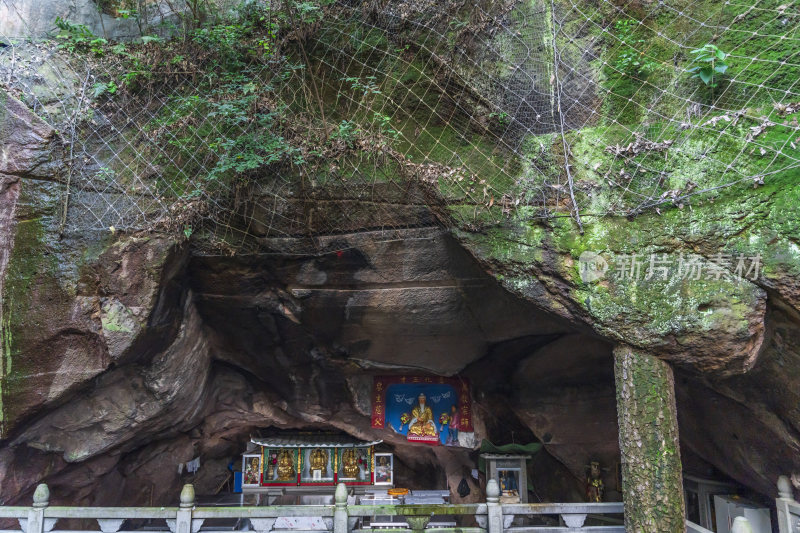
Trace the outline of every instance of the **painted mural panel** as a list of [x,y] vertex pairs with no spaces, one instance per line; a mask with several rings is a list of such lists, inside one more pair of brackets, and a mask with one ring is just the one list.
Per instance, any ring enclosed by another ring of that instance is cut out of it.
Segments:
[[473,433],[469,383],[464,379],[427,376],[380,376],[375,378],[373,390],[372,427],[386,429],[404,435],[408,441],[439,445],[460,446],[459,432]]

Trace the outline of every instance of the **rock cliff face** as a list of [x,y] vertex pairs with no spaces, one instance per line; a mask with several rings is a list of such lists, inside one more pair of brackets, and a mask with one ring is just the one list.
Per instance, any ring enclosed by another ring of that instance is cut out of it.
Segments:
[[[71,222],[65,229],[65,140],[23,103],[0,91],[0,499],[5,503],[27,502],[36,483],[49,482],[55,503],[164,503],[174,500],[187,474],[179,475],[176,465],[199,456],[204,467],[193,480],[199,492],[214,492],[226,480],[228,462],[242,452],[251,432],[268,426],[287,429],[337,429],[365,439],[383,438],[396,455],[398,483],[415,486],[457,486],[475,464],[475,452],[455,448],[412,446],[401,437],[369,427],[372,376],[393,372],[459,374],[472,380],[476,436],[497,442],[541,440],[546,451],[536,458],[534,482],[554,499],[580,498],[580,482],[589,459],[597,459],[610,468],[619,457],[612,350],[619,342],[667,360],[676,369],[676,391],[682,452],[764,495],[773,495],[776,475],[800,471],[800,233],[796,176],[784,171],[762,187],[721,194],[714,201],[631,218],[606,216],[585,225],[581,235],[569,217],[535,220],[513,215],[485,228],[440,224],[466,200],[433,190],[435,180],[409,183],[406,188],[383,182],[368,185],[384,202],[367,201],[352,189],[321,186],[310,197],[285,196],[280,211],[286,237],[274,237],[270,210],[259,206],[273,205],[268,190],[255,192],[271,200],[254,203],[246,228],[254,244],[252,254],[212,252],[202,233],[190,237],[159,227],[133,233],[81,224],[81,216],[69,211]],[[674,266],[690,255],[707,268],[716,258],[759,257],[761,275],[731,276],[735,265],[710,279],[681,276],[654,278],[623,275],[653,256]],[[597,183],[594,164],[614,133],[599,133],[591,127],[569,133],[576,182]],[[599,98],[585,79],[566,88],[575,101],[589,109]],[[580,275],[587,256],[609,263],[608,274],[592,281]],[[681,162],[675,173],[698,172],[700,156]],[[528,97],[533,117],[553,102]],[[606,487],[615,488],[614,471],[606,473]],[[710,142],[697,150],[706,154],[719,148]],[[586,123],[569,114],[568,126]],[[293,227],[295,220],[308,219],[307,227]],[[468,501],[481,497],[475,484]]]
[[[116,17],[116,10],[111,8],[112,4],[104,10],[91,0],[46,0],[42,1],[20,0],[13,3],[4,3],[0,8],[0,41],[28,38],[40,39],[55,33],[54,21],[56,17],[85,24],[96,35],[103,36],[108,39],[118,39],[125,40],[140,37],[140,30],[135,18]],[[172,22],[177,18],[171,2],[147,0],[136,4],[141,7],[149,24],[156,25]]]
[[[396,371],[427,371],[447,376],[469,368],[503,343],[516,342],[519,358],[571,330],[569,324],[545,314],[502,289],[447,232],[429,224],[429,213],[420,227],[397,232],[359,231],[318,240],[318,255],[275,254],[234,257],[194,254],[185,240],[156,233],[70,233],[58,238],[60,197],[55,193],[58,155],[53,132],[11,97],[6,105],[15,120],[6,122],[4,152],[4,190],[3,353],[3,397],[2,498],[10,503],[28,495],[37,482],[47,479],[56,495],[84,502],[111,503],[123,496],[142,503],[173,498],[181,482],[176,465],[200,454],[205,465],[196,481],[200,490],[213,491],[226,478],[228,461],[241,452],[253,430],[265,427],[339,429],[364,438],[385,438],[398,453],[400,480],[415,474],[427,484],[456,486],[473,464],[467,450],[418,449],[369,427],[371,375]],[[481,436],[526,429],[514,412],[511,396],[504,398],[497,430],[478,429]],[[477,419],[478,428],[495,421],[492,414]],[[42,174],[45,163],[57,165]]]
[[[545,236],[540,244],[513,244],[513,251],[487,253],[482,237],[462,234],[457,239],[422,217],[419,227],[391,232],[357,231],[318,239],[316,255],[270,253],[231,257],[199,253],[183,238],[156,233],[71,233],[59,238],[58,147],[52,131],[17,101],[6,96],[3,136],[2,217],[3,444],[0,452],[2,497],[7,504],[25,500],[37,482],[48,481],[56,499],[90,503],[166,501],[174,497],[181,482],[175,465],[199,455],[205,465],[195,481],[201,491],[214,491],[225,479],[227,462],[242,450],[250,432],[261,427],[339,429],[361,438],[385,438],[397,455],[400,481],[456,486],[474,460],[466,450],[418,448],[368,426],[371,375],[406,370],[469,376],[474,384],[477,435],[498,441],[537,438],[558,462],[545,467],[554,474],[564,467],[578,480],[590,456],[612,465],[618,454],[611,347],[617,340],[647,346],[679,366],[678,395],[682,446],[737,480],[768,495],[776,474],[796,470],[798,392],[790,384],[800,365],[796,336],[798,320],[790,279],[777,278],[771,286],[737,285],[737,309],[723,293],[697,302],[672,333],[662,337],[651,321],[658,308],[620,309],[619,316],[603,315],[578,297],[572,267]],[[577,484],[554,490],[563,498],[574,497]],[[716,305],[710,321],[700,322],[705,304]],[[708,235],[700,242],[710,250],[715,241]]]

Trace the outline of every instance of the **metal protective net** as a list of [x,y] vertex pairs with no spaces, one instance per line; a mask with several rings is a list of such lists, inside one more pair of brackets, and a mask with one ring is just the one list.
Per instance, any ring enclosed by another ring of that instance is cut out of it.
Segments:
[[411,226],[446,224],[477,232],[494,224],[570,216],[579,232],[598,217],[680,209],[744,187],[758,187],[793,174],[799,162],[800,9],[796,1],[690,2],[536,0],[460,2],[418,1],[250,2],[217,8],[204,2],[101,2],[104,20],[134,19],[137,36],[118,42],[73,21],[54,17],[49,39],[24,34],[44,16],[12,0],[0,0],[3,15],[16,20],[16,34],[1,36],[0,83],[58,131],[64,166],[54,178],[60,185],[60,231],[169,229],[186,233],[205,231],[210,242],[233,253],[299,241],[367,229],[389,232]]

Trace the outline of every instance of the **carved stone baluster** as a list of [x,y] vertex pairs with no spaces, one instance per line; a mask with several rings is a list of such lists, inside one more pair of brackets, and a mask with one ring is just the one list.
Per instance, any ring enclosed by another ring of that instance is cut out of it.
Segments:
[[251,527],[258,533],[267,533],[271,531],[277,519],[275,518],[250,518]]
[[197,533],[202,526],[204,519],[192,519],[192,512],[195,502],[195,492],[192,484],[185,484],[180,495],[180,507],[176,514],[176,519],[167,519],[166,521],[169,528],[172,533]]
[[486,493],[487,497],[487,528],[489,533],[503,533],[504,526],[502,505],[499,504],[500,491],[498,483],[496,479],[490,479],[487,483]]
[[125,519],[102,519],[98,518],[97,521],[102,533],[117,533],[120,529]]
[[47,533],[53,529],[58,519],[54,518],[44,519],[45,508],[49,505],[49,499],[50,493],[47,484],[39,484],[35,490],[33,497],[33,504],[31,509],[28,514],[28,518],[19,520],[23,532],[28,533]]
[[338,484],[335,490],[334,498],[335,504],[333,529],[335,533],[349,533],[349,525],[347,505],[347,489],[345,483],[338,483]]
[[567,527],[574,528],[579,528],[583,526],[587,514],[560,514],[561,517]]
[[405,516],[405,519],[408,523],[413,533],[423,533],[429,522],[431,517],[429,516]]

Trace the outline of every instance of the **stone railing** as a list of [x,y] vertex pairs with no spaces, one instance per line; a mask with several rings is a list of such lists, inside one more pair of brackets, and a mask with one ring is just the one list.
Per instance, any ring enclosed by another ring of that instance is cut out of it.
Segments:
[[686,533],[714,533],[714,532],[703,527],[693,522],[686,520]]
[[[551,533],[562,532],[603,533],[625,533],[621,522],[623,503],[559,503],[537,504],[500,504],[497,482],[490,479],[487,488],[487,502],[474,504],[365,505],[347,505],[347,489],[343,483],[336,487],[333,505],[258,506],[246,507],[205,507],[196,505],[193,485],[185,485],[181,493],[179,507],[62,507],[49,505],[49,489],[43,483],[36,488],[32,507],[0,506],[0,519],[17,519],[21,529],[3,530],[0,533],[78,533],[54,529],[60,519],[96,520],[99,529],[92,530],[104,533],[119,533],[126,520],[165,520],[166,526],[161,532],[148,527],[148,533],[198,533],[202,527],[203,533],[222,533],[221,528],[216,531],[213,525],[214,519],[233,519],[246,520],[248,525],[241,524],[239,530],[250,530],[260,533],[284,531],[298,533],[297,529],[275,528],[278,518],[293,517],[320,518],[325,528],[312,533],[359,533],[370,531],[365,519],[376,516],[402,517],[399,527],[391,528],[398,533],[421,533],[427,529],[428,533]],[[531,526],[519,525],[515,517],[549,516],[562,525],[546,526]],[[437,527],[437,523],[448,522],[458,516],[474,517],[477,527]],[[606,518],[606,525],[583,526],[588,515],[596,521],[605,515],[618,515]]]
[[778,495],[776,502],[778,525],[778,529],[780,533],[800,533],[800,503],[794,500],[791,484],[787,476],[780,476],[777,483]]

